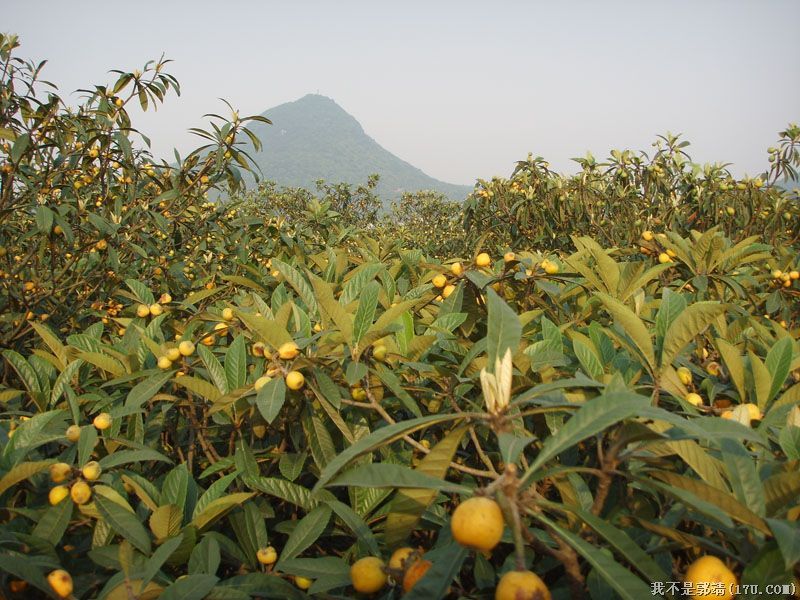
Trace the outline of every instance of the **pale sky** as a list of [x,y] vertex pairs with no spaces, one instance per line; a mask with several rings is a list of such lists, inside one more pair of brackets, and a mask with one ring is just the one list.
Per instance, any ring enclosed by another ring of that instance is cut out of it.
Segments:
[[612,148],[649,149],[657,134],[672,130],[692,142],[689,152],[696,162],[732,162],[734,172],[754,174],[766,168],[766,149],[789,122],[800,121],[800,3],[796,0],[730,1],[676,0],[493,2],[410,0],[394,3],[355,0],[274,2],[137,0],[129,3],[65,2],[4,0],[2,31],[21,35],[20,58],[49,61],[43,75],[65,92],[111,81],[110,69],[133,70],[164,53],[174,61],[168,70],[181,82],[182,96],[170,96],[158,112],[134,117],[134,125],[152,138],[154,155],[170,159],[175,146],[184,154],[201,142],[186,130],[202,124],[203,113],[225,111],[221,96],[249,115],[317,91],[332,98],[356,118],[378,143],[432,176],[453,183],[472,184],[477,177],[508,175],[529,151],[547,158],[557,170],[573,171],[570,159],[589,151],[604,158]]

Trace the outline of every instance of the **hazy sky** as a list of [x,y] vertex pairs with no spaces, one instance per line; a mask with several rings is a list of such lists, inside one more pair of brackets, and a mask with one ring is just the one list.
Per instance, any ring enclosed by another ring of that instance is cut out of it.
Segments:
[[339,2],[149,1],[105,3],[3,0],[3,30],[21,35],[20,57],[50,60],[44,74],[64,92],[110,80],[109,69],[131,70],[164,53],[174,60],[169,70],[182,84],[182,96],[171,96],[158,112],[134,118],[134,125],[152,138],[155,156],[169,157],[174,146],[184,153],[200,143],[186,129],[201,124],[203,113],[224,111],[221,96],[249,115],[315,91],[331,97],[361,122],[367,133],[389,150],[433,176],[450,182],[472,184],[475,178],[508,174],[529,151],[547,158],[558,170],[573,170],[569,159],[589,151],[604,157],[611,148],[649,149],[657,133],[680,132],[693,143],[689,152],[696,161],[732,161],[735,172],[755,174],[766,167],[766,149],[790,121],[800,121],[800,3],[796,0],[726,1],[620,1],[474,2],[466,1]]

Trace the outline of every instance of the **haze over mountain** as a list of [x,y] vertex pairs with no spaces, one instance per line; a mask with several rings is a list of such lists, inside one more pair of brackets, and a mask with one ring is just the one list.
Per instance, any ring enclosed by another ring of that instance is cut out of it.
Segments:
[[315,94],[309,94],[295,101],[279,105],[261,113],[272,121],[273,125],[255,124],[251,128],[263,143],[261,151],[252,155],[266,179],[274,180],[280,185],[313,189],[316,181],[322,179],[329,183],[347,182],[353,184],[365,184],[370,174],[378,173],[380,177],[377,192],[382,199],[397,199],[404,191],[435,190],[454,200],[463,200],[472,189],[468,186],[447,183],[434,178],[388,151],[366,134],[359,122],[330,98]]

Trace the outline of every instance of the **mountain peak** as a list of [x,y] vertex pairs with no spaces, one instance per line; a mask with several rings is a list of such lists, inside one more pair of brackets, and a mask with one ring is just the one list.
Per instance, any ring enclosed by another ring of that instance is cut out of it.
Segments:
[[364,184],[372,173],[381,175],[377,191],[383,199],[396,199],[405,191],[433,190],[438,191],[455,200],[463,200],[472,187],[446,183],[430,177],[417,168],[395,156],[366,134],[358,121],[327,95],[309,93],[296,100],[273,107],[262,114],[271,120],[272,125],[256,124],[253,129],[263,143],[262,150],[252,155],[266,177],[286,186],[314,188],[315,181],[322,179],[330,183]]

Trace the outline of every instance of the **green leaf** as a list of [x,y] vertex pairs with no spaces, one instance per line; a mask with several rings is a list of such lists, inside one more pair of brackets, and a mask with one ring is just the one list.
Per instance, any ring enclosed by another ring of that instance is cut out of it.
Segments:
[[305,411],[301,420],[313,459],[316,465],[322,470],[336,454],[336,449],[329,431],[321,419],[310,410]]
[[284,343],[293,341],[293,339],[284,326],[278,323],[274,320],[241,311],[237,311],[237,315],[242,322],[246,325],[248,329],[256,333],[261,340],[276,349]]
[[707,301],[692,304],[682,311],[669,327],[665,335],[661,357],[661,366],[670,365],[690,341],[701,333],[721,315],[726,311],[727,305],[716,302]]
[[800,523],[777,519],[766,519],[767,522],[774,536],[783,558],[786,569],[789,570],[800,561]]
[[332,285],[326,282],[309,272],[308,274],[315,293],[320,313],[326,326],[332,323],[338,328],[345,340],[351,340],[353,337],[353,324],[352,317],[334,297]]
[[655,369],[655,359],[653,346],[648,329],[639,317],[629,308],[617,300],[606,294],[597,292],[596,295],[603,303],[607,311],[611,314],[615,321],[625,332],[631,339],[640,352],[651,372]]
[[[667,485],[658,487],[667,494],[672,495],[706,515],[711,517],[729,527],[733,526],[731,519],[735,519],[764,533],[769,533],[767,526],[761,518],[739,502],[727,492],[696,479],[665,471],[651,471],[649,475],[662,481]],[[656,483],[651,479],[649,485]]]
[[144,284],[134,279],[128,279],[124,281],[128,287],[133,293],[139,301],[140,303],[150,305],[156,302],[151,290]]
[[125,399],[125,409],[131,409],[140,408],[146,402],[156,394],[172,375],[171,371],[160,373],[152,375],[133,386]]
[[254,454],[244,438],[242,437],[236,441],[234,459],[234,463],[238,471],[247,476],[256,477],[260,475],[259,468]]
[[620,565],[610,557],[568,530],[561,528],[554,522],[541,515],[536,515],[537,519],[547,524],[562,538],[580,554],[596,571],[619,595],[624,600],[639,600],[652,596],[649,586],[629,570]]
[[363,290],[367,285],[377,274],[385,269],[385,265],[378,263],[368,263],[359,267],[347,274],[347,280],[344,284],[340,300],[343,305],[348,305],[360,296]]
[[398,399],[400,400],[404,407],[417,417],[422,417],[422,413],[417,403],[411,395],[403,388],[400,380],[392,370],[380,364],[375,366],[375,372],[381,380]]
[[[39,597],[53,597],[52,593],[52,589],[45,578],[41,568],[36,562],[32,561],[30,556],[20,556],[4,553],[0,562],[0,570],[9,573],[18,579],[26,581],[44,593]],[[34,597],[29,594],[28,597]]]
[[247,375],[247,353],[245,343],[245,339],[243,335],[238,335],[230,345],[227,350],[225,356],[224,367],[228,390],[235,390],[245,386]]
[[763,412],[767,411],[767,406],[770,396],[770,392],[772,384],[772,376],[764,364],[752,350],[748,350],[748,356],[750,364],[754,394],[759,409]]
[[174,378],[174,383],[183,387],[207,400],[212,403],[216,402],[223,394],[218,387],[198,377],[187,375]]
[[800,427],[786,425],[779,435],[779,441],[781,448],[784,452],[788,460],[800,460]]
[[741,577],[741,593],[736,596],[736,600],[761,600],[766,597],[778,598],[785,595],[776,593],[767,594],[763,593],[768,586],[781,586],[794,583],[794,577],[791,569],[786,569],[781,552],[777,544],[773,542],[762,545],[757,554],[748,561]]
[[58,504],[47,509],[44,513],[31,533],[34,536],[46,540],[55,547],[61,539],[69,524],[73,512],[74,504],[71,498],[67,497]]
[[231,390],[228,386],[226,375],[222,366],[212,351],[202,345],[197,345],[197,351],[210,375],[212,380],[217,387],[223,394],[227,394]]
[[572,339],[573,350],[581,365],[589,376],[595,379],[600,379],[604,373],[604,369],[599,357],[595,351],[594,347],[583,340],[576,336]]
[[160,504],[173,504],[180,507],[185,505],[188,492],[190,476],[186,464],[180,464],[171,470],[167,475],[162,485]]
[[721,455],[724,462],[732,490],[737,500],[746,506],[757,515],[761,517],[765,516],[766,511],[762,486],[756,468],[756,461],[740,442],[732,439],[723,439],[720,444]]
[[547,438],[540,452],[522,478],[523,483],[528,482],[545,463],[575,444],[608,428],[620,421],[637,415],[642,408],[650,405],[650,399],[625,390],[607,391],[600,396],[588,401],[552,436]]
[[655,329],[656,336],[662,343],[662,348],[664,338],[668,329],[679,315],[686,309],[686,300],[679,294],[665,287],[662,293],[661,305],[656,316]]
[[372,325],[376,310],[378,301],[378,295],[381,288],[379,283],[373,280],[368,283],[362,292],[358,306],[355,314],[353,326],[353,333],[351,344],[355,349],[359,342],[369,330]]
[[[183,521],[183,509],[173,504],[165,504],[155,509],[150,517],[149,522],[150,529],[159,540],[166,539],[175,536],[180,532]],[[195,531],[192,527],[190,531]]]
[[95,447],[98,442],[98,434],[96,429],[92,426],[81,426],[81,432],[78,444],[78,464],[83,465],[90,460]]
[[516,463],[520,454],[525,447],[536,439],[536,436],[525,436],[521,437],[512,433],[504,432],[498,433],[498,445],[504,462],[508,464]]
[[770,349],[765,362],[767,368],[772,377],[771,387],[768,396],[767,403],[773,400],[784,384],[789,373],[792,361],[793,347],[793,341],[789,336],[780,340]]
[[724,362],[731,379],[733,381],[742,402],[745,402],[747,397],[745,383],[745,375],[744,362],[738,349],[732,344],[721,338],[716,338],[715,343],[718,350]]
[[61,342],[54,332],[50,328],[43,324],[32,322],[30,323],[33,328],[61,363],[60,370],[63,370],[68,364],[67,349]]
[[453,415],[431,415],[424,417],[396,423],[381,428],[362,438],[339,454],[323,470],[313,490],[315,493],[320,490],[351,461],[362,454],[373,451],[382,446],[392,442],[427,426],[452,420],[458,420],[475,416],[470,413],[460,413]]
[[282,476],[289,481],[293,481],[297,479],[303,471],[303,468],[308,457],[307,451],[300,453],[283,453],[279,460],[279,469]]
[[218,499],[224,494],[228,487],[238,476],[240,472],[236,471],[222,477],[210,485],[204,493],[199,498],[193,511],[192,518],[195,518],[203,512],[211,502]]
[[257,477],[249,477],[243,476],[242,479],[245,484],[252,489],[260,491],[295,505],[307,511],[317,506],[319,500],[323,494],[317,494],[320,498],[312,496],[311,492],[307,487],[279,478]]
[[571,505],[558,505],[548,502],[546,505],[563,512],[568,511],[574,514],[608,542],[633,567],[650,581],[668,581],[668,576],[659,565],[622,530],[616,527],[606,520],[596,516],[589,512]]
[[114,530],[117,533],[146,555],[150,555],[151,545],[150,536],[135,514],[127,510],[115,502],[103,496],[95,494],[95,505],[102,516]]
[[299,558],[289,559],[281,561],[281,571],[292,575],[296,575],[314,579],[324,576],[336,576],[343,577],[345,584],[349,583],[350,577],[349,573],[350,567],[342,558],[331,556],[330,557],[312,558]]
[[120,377],[126,374],[126,369],[120,361],[113,357],[97,352],[90,352],[82,351],[77,353],[77,357],[116,377]]
[[210,502],[206,508],[191,520],[191,525],[195,527],[200,531],[210,526],[232,509],[242,504],[251,498],[255,494],[251,493],[240,492],[231,494]]
[[34,370],[22,355],[12,350],[3,350],[2,355],[16,372],[29,393],[41,392],[41,388],[38,379]]
[[100,459],[99,463],[104,470],[120,465],[132,463],[139,463],[147,461],[152,461],[165,462],[171,464],[171,460],[155,450],[146,448],[134,450],[119,450]]
[[24,462],[19,464],[11,468],[0,480],[0,495],[13,486],[22,481],[26,480],[40,472],[50,468],[48,467],[56,461],[53,460],[42,460],[44,461]]
[[497,294],[493,289],[488,288],[486,292],[488,313],[487,334],[487,352],[489,369],[493,371],[496,360],[502,358],[508,348],[512,351],[512,355],[516,353],[521,339],[522,326],[518,316]]
[[[422,515],[437,495],[436,489],[407,489],[399,489],[391,502],[384,532],[386,544],[390,547],[396,547],[403,543],[416,526]],[[420,473],[440,481],[445,477],[453,457],[461,442],[467,430],[462,427],[450,432],[431,449],[430,453],[421,460],[416,470]]]
[[296,525],[286,542],[281,553],[281,557],[275,568],[282,569],[282,561],[295,558],[312,544],[316,542],[327,526],[329,522],[331,514],[331,510],[329,506],[321,505],[313,509],[302,519]]
[[179,534],[175,537],[168,539],[159,546],[145,564],[142,574],[142,590],[157,575],[163,565],[166,561],[180,545],[183,539],[183,534]]
[[774,516],[784,513],[787,508],[795,502],[800,492],[800,472],[796,470],[792,471],[782,472],[767,478],[763,483],[766,506],[768,516]]
[[303,301],[311,315],[315,315],[319,312],[315,296],[314,291],[299,271],[290,265],[278,259],[273,258],[271,263],[273,268],[277,270],[284,276],[286,280],[295,290]]
[[353,533],[358,540],[366,545],[368,551],[375,555],[379,555],[380,551],[377,541],[372,531],[362,517],[357,514],[350,506],[332,498],[324,501],[342,521]]
[[195,546],[191,553],[189,563],[189,575],[200,574],[206,574],[215,575],[221,562],[221,555],[219,543],[216,538],[211,535],[206,535],[201,539],[200,543]]
[[403,596],[403,600],[427,600],[446,597],[448,589],[459,572],[468,554],[467,549],[456,543],[452,543],[447,546],[440,548],[441,552],[426,573],[414,586],[410,591]]
[[272,379],[259,390],[256,397],[256,405],[263,418],[270,424],[277,418],[285,402],[286,396],[286,386],[283,377],[278,377]]
[[203,600],[215,586],[220,579],[214,575],[206,574],[192,574],[177,580],[169,586],[158,596],[159,600]]
[[326,487],[335,487],[396,488],[405,488],[435,490],[457,493],[469,493],[469,488],[441,479],[402,465],[389,463],[372,463],[359,466],[339,474],[337,477],[327,483]]

